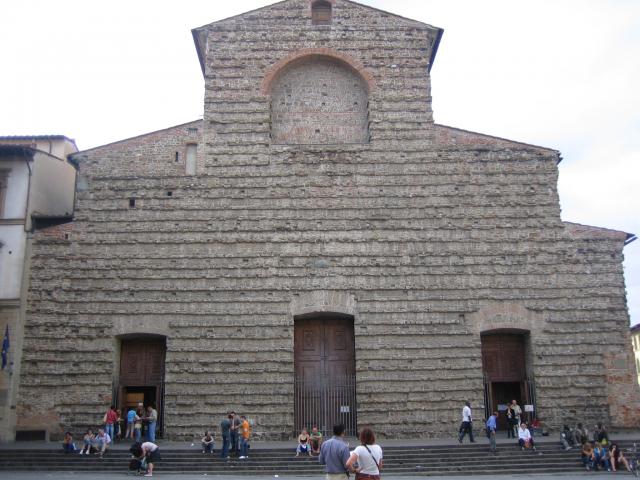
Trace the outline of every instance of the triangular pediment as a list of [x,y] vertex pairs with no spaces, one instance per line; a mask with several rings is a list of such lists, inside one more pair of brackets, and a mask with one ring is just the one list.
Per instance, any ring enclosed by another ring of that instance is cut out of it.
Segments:
[[[280,29],[285,28],[292,29],[308,27],[311,23],[311,0],[285,0],[210,23],[193,29],[192,33],[203,72],[207,49],[207,35],[210,30],[234,30],[240,26],[244,27],[255,22],[259,22],[261,28],[268,32],[271,29]],[[411,28],[431,31],[432,44],[431,64],[432,64],[443,30],[434,26],[349,0],[330,0],[333,7],[333,28],[340,28],[343,18],[357,18],[359,23],[363,25],[378,25],[383,24],[400,29]]]

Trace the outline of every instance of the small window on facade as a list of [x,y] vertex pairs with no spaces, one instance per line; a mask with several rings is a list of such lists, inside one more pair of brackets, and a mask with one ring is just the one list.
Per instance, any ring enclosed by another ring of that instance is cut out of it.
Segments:
[[196,128],[188,128],[187,131],[189,136],[195,137],[197,135],[198,129]]
[[130,198],[129,201],[129,208],[135,208],[136,204],[136,199],[134,198]]
[[176,163],[179,162],[179,153],[177,150],[175,153],[175,161]]
[[197,144],[188,144],[186,152],[186,175],[195,175],[196,173],[197,146]]
[[318,0],[320,1],[315,1],[312,5],[312,25],[330,25],[332,20],[332,6],[330,2],[322,0]]

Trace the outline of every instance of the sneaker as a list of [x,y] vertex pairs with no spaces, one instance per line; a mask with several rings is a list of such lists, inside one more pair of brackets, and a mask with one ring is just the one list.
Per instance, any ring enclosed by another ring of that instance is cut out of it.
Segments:
[[84,453],[82,450],[78,453],[81,455],[85,454]]
[[238,458],[242,460],[245,459],[247,458],[244,456],[241,456]]
[[143,476],[147,477],[152,477],[152,473],[148,473]]

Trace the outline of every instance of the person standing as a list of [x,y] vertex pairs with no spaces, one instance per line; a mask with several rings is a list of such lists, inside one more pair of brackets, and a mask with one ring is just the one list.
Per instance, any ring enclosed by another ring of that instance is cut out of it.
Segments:
[[104,417],[105,431],[109,436],[112,440],[114,437],[114,426],[118,419],[118,415],[115,409],[115,405],[111,405],[108,410],[105,414]]
[[248,453],[250,434],[250,425],[245,415],[241,415],[240,418],[241,423],[239,428],[240,440],[240,454],[239,459],[248,459]]
[[231,453],[238,455],[238,445],[240,424],[241,424],[240,420],[236,413],[232,411],[231,413],[232,419],[231,417],[230,434],[230,445],[231,443],[230,449]]
[[333,427],[333,434],[332,438],[324,442],[321,447],[318,459],[319,463],[325,466],[326,480],[348,480],[349,477],[346,463],[350,456],[348,444],[344,440],[345,428],[343,424],[338,424]]
[[147,430],[147,438],[149,442],[155,442],[158,414],[156,410],[150,404],[147,409],[147,419],[148,423]]
[[517,425],[517,421],[515,417],[515,413],[512,407],[511,402],[507,407],[506,413],[507,419],[507,438],[515,438],[516,436]]
[[464,406],[462,410],[462,422],[460,426],[459,435],[458,439],[459,443],[463,443],[464,436],[468,433],[470,442],[475,443],[473,435],[472,424],[472,412],[470,406],[470,402],[466,401]]
[[514,438],[517,433],[519,428],[522,421],[522,410],[515,399],[513,399],[510,405],[510,408],[513,412],[513,424]]
[[233,419],[233,415],[229,414],[221,423],[221,435],[223,444],[221,451],[221,458],[229,458],[230,437],[230,433],[231,423]]
[[[356,478],[360,478],[368,480],[380,480],[380,472],[383,462],[383,453],[381,447],[375,443],[375,434],[371,428],[367,427],[362,429],[359,437],[361,445],[355,448],[346,463],[347,468],[356,473]],[[358,468],[353,467],[357,462]]]
[[134,437],[134,426],[136,414],[135,409],[132,407],[128,409],[127,416],[127,427],[126,431],[125,438],[129,438],[133,439]]
[[490,451],[494,453],[496,452],[496,440],[497,422],[498,412],[494,412],[489,418],[486,423],[486,429],[490,444]]
[[134,439],[138,442],[142,440],[144,427],[145,427],[146,418],[145,409],[142,402],[139,402],[136,409],[136,413],[137,419],[136,420],[136,424],[134,424],[134,429],[138,428],[137,418],[139,420],[139,430],[135,433],[140,435]]

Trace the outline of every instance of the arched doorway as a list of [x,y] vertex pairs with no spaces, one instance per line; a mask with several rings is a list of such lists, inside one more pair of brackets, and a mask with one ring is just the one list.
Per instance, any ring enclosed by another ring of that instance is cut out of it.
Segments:
[[164,431],[164,387],[166,344],[166,337],[159,335],[130,335],[120,338],[120,364],[117,393],[118,394],[117,403],[125,415],[129,408],[134,408],[141,402],[145,408],[150,405],[156,408],[158,415],[157,436],[161,438]]
[[494,330],[481,333],[482,364],[483,368],[485,403],[485,413],[487,417],[494,411],[500,412],[498,419],[500,429],[506,429],[507,425],[505,412],[507,404],[515,399],[524,411],[527,404],[533,406],[534,411],[525,413],[522,418],[530,420],[535,419],[535,388],[531,372],[530,357],[530,335],[528,331],[520,330]]
[[352,316],[346,315],[323,313],[300,316],[295,318],[294,334],[295,348],[295,398],[294,405],[295,429],[297,433],[303,428],[310,428],[315,425],[326,435],[331,435],[333,424],[344,423],[347,435],[355,435],[357,428],[354,329]]

